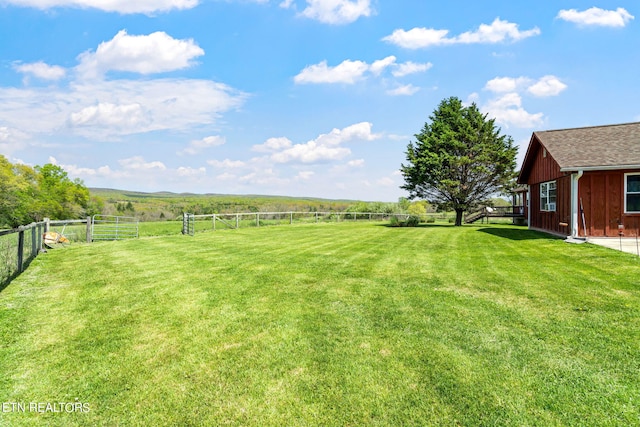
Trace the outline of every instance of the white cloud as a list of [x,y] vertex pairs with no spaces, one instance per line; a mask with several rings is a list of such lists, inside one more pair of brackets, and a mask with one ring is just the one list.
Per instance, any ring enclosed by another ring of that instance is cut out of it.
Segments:
[[300,171],[296,177],[295,178],[295,179],[302,180],[306,181],[311,179],[315,174],[315,172],[311,171]]
[[215,160],[208,160],[207,162],[208,164],[217,168],[228,169],[235,169],[242,168],[246,166],[246,163],[242,161],[236,161],[228,159],[225,159],[221,161],[217,160],[213,159]]
[[[221,114],[242,104],[247,95],[237,92],[225,85],[205,80],[172,79],[95,81],[81,83],[71,82],[68,87],[19,89],[0,87],[0,116],[15,128],[29,134],[46,134],[64,131],[94,139],[102,140],[132,134],[163,130],[183,130],[198,125],[208,125],[214,123]],[[39,117],[35,122],[32,117]]]
[[499,93],[513,92],[518,90],[524,86],[531,83],[531,79],[526,77],[510,78],[512,77],[496,77],[486,83],[484,89],[492,92]]
[[376,184],[382,186],[389,187],[387,186],[392,186],[396,185],[396,181],[391,178],[387,177],[384,177],[377,180],[376,179]]
[[224,137],[216,135],[217,136],[209,136],[198,140],[194,140],[190,142],[187,148],[177,154],[185,154],[194,155],[198,153],[204,149],[218,146],[223,145],[227,142]]
[[369,69],[374,75],[378,75],[385,69],[395,64],[396,60],[396,56],[389,56],[383,59],[374,61],[370,66]]
[[396,69],[392,72],[393,76],[397,77],[401,77],[412,74],[426,71],[432,68],[433,64],[429,62],[427,63],[415,63],[410,61],[398,65]]
[[392,74],[395,77],[402,77],[410,74],[427,71],[434,65],[430,63],[415,63],[410,61],[405,63],[397,64],[395,56],[389,56],[383,59],[374,61],[371,65],[361,61],[346,60],[334,67],[328,66],[326,60],[314,65],[308,66],[294,77],[294,82],[298,84],[340,83],[347,84],[353,84],[365,78],[365,73],[369,72],[375,76],[379,76],[384,70],[389,68],[393,69]]
[[369,65],[361,61],[356,61],[346,60],[334,67],[329,67],[326,60],[318,64],[305,67],[299,74],[294,77],[295,84],[318,83],[338,83],[353,84],[362,78],[365,72],[369,70]]
[[241,183],[253,185],[266,186],[282,186],[287,185],[290,181],[285,178],[280,178],[278,173],[270,167],[266,169],[260,169],[240,177],[238,180]]
[[277,163],[301,162],[302,163],[316,163],[342,159],[350,154],[351,149],[340,146],[346,142],[357,140],[364,141],[371,141],[380,138],[380,135],[371,132],[372,124],[367,122],[361,122],[342,129],[333,129],[330,133],[320,135],[315,139],[302,144],[296,144],[271,154],[270,159]]
[[[103,185],[108,185],[117,188],[134,188],[141,183],[165,190],[169,189],[170,183],[178,183],[178,188],[183,189],[186,182],[191,185],[202,184],[207,185],[206,177],[207,173],[206,167],[180,166],[176,168],[170,168],[160,161],[147,161],[141,156],[132,157],[118,160],[115,167],[104,165],[97,167],[84,167],[73,164],[59,164],[72,178],[79,178]],[[53,157],[49,157],[49,162],[58,165],[58,161]]]
[[25,147],[27,144],[28,135],[26,133],[16,129],[5,126],[0,126],[0,153],[6,156],[11,154]]
[[5,0],[4,3],[17,6],[30,7],[41,9],[47,9],[59,7],[68,7],[85,9],[89,8],[93,8],[109,12],[115,12],[123,14],[132,14],[136,13],[151,14],[158,12],[164,12],[176,9],[189,9],[198,5],[198,0],[137,0],[133,1],[129,0]]
[[388,95],[395,96],[409,96],[413,95],[418,92],[421,88],[409,84],[407,85],[400,86],[394,89],[389,90],[386,92]]
[[532,128],[540,125],[543,121],[544,113],[528,113],[522,106],[522,99],[520,95],[516,93],[508,93],[500,97],[493,99],[483,106],[482,110],[490,116],[496,119],[496,121],[508,127],[513,126],[519,128]]
[[146,162],[143,157],[139,156],[135,156],[133,157],[119,160],[118,163],[125,169],[133,171],[153,171],[151,170],[164,171],[168,169],[162,162],[158,161]]
[[527,91],[533,95],[539,97],[543,97],[556,96],[566,89],[567,85],[560,81],[557,77],[550,75],[541,78],[534,84],[528,87]]
[[394,30],[392,34],[383,38],[382,40],[407,49],[416,49],[447,44],[447,39],[446,37],[449,32],[448,30],[439,30],[427,28],[414,28],[408,31],[401,29]]
[[123,129],[129,129],[139,127],[143,122],[148,121],[141,105],[136,103],[123,105],[117,105],[110,103],[98,103],[97,105],[89,106],[84,108],[77,112],[71,113],[70,120],[72,126],[91,126],[110,127],[114,126]]
[[530,94],[537,97],[543,97],[556,96],[566,89],[567,85],[561,81],[558,77],[552,75],[548,75],[536,80],[526,77],[510,78],[512,77],[497,77],[487,82],[484,89],[495,93],[500,93],[519,92],[525,90]]
[[41,61],[38,62],[25,64],[17,64],[13,66],[18,72],[32,76],[40,79],[47,80],[58,80],[66,76],[66,71],[63,67],[57,66],[52,66],[45,63]]
[[579,11],[575,9],[561,10],[558,14],[556,18],[575,23],[582,26],[596,26],[619,27],[625,27],[628,22],[635,18],[625,8],[618,8],[615,10],[605,10],[597,7],[593,7],[583,11]]
[[157,32],[147,35],[128,35],[126,30],[121,30],[110,41],[102,42],[94,52],[86,52],[78,56],[80,63],[77,68],[78,72],[85,78],[98,78],[108,71],[117,71],[132,72],[145,75],[182,69],[192,66],[194,58],[204,55],[204,51],[191,39],[185,40],[175,39],[163,32]]
[[414,28],[408,31],[401,29],[394,30],[392,34],[383,38],[382,40],[407,49],[415,49],[446,45],[461,44],[491,44],[503,42],[514,42],[540,34],[540,30],[536,27],[532,29],[524,31],[520,31],[517,24],[501,20],[497,18],[489,25],[485,24],[481,24],[477,30],[466,32],[454,37],[447,37],[449,30],[440,30],[429,28]]
[[455,43],[469,44],[480,43],[496,43],[508,41],[517,41],[541,34],[539,28],[535,27],[532,30],[520,31],[517,24],[501,20],[497,18],[489,25],[481,24],[478,30],[461,34],[454,39]]
[[[557,76],[548,75],[538,79],[521,76],[516,78],[508,77],[497,77],[487,82],[484,89],[498,95],[494,98],[489,100],[483,105],[482,110],[487,113],[498,122],[508,127],[512,126],[520,128],[531,128],[542,125],[544,118],[544,113],[530,113],[523,108],[521,93],[539,97],[557,96],[568,87]],[[479,95],[475,93],[469,96],[469,103],[478,101]]]
[[329,24],[347,24],[355,21],[361,17],[367,17],[372,15],[373,11],[371,7],[370,0],[307,0],[307,7],[301,13],[302,16]]
[[181,177],[185,177],[204,176],[206,175],[206,168],[202,167],[198,168],[186,167],[178,167],[176,171],[176,174]]
[[277,163],[300,162],[303,163],[312,163],[323,162],[342,159],[351,153],[350,149],[342,147],[334,147],[322,145],[315,141],[310,141],[304,144],[297,144],[290,148],[278,153],[273,154],[270,158]]
[[263,144],[255,145],[252,147],[252,151],[263,152],[272,152],[277,151],[291,147],[294,144],[288,138],[284,137],[273,137],[275,138],[270,138]]
[[347,166],[352,167],[363,167],[365,163],[365,160],[363,159],[356,159],[347,162]]
[[288,9],[294,6],[294,0],[283,0],[279,5],[279,7],[286,9]]

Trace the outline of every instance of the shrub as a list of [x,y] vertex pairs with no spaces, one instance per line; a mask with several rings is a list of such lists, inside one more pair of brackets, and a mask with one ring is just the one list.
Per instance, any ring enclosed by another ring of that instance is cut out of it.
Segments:
[[391,216],[390,221],[390,225],[394,227],[398,227],[403,225],[402,224],[400,220],[395,216]]
[[406,226],[411,227],[415,227],[419,225],[420,221],[420,217],[416,215],[411,215],[406,221]]

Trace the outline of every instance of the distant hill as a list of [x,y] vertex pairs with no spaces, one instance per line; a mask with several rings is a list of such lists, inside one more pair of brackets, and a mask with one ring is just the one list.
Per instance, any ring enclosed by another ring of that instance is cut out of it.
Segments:
[[199,214],[249,212],[276,212],[297,211],[302,212],[325,211],[342,211],[359,201],[353,200],[337,200],[307,197],[299,197],[264,195],[197,194],[193,193],[176,193],[164,191],[158,192],[143,192],[104,188],[88,188],[91,195],[102,199],[104,205],[103,214],[114,214],[135,215],[144,220],[176,219],[184,212]]

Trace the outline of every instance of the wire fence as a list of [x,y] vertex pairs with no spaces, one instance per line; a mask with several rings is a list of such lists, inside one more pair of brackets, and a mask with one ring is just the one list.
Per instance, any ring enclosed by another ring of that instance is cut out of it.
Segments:
[[[183,222],[182,233],[192,235],[196,232],[213,231],[220,229],[233,229],[281,225],[346,222],[375,221],[390,221],[394,218],[400,221],[406,221],[411,215],[407,213],[354,212],[290,212],[255,212],[193,215],[186,212],[183,216]],[[439,214],[431,214],[415,215],[420,218],[420,222],[430,223],[438,221],[453,222],[455,217],[448,214]]]
[[40,222],[36,222],[13,229],[0,230],[0,290],[4,288],[13,278],[22,273],[38,254],[45,251],[47,247],[55,247],[74,242],[93,242],[93,222],[91,216],[85,219],[63,220],[52,220],[46,219]]

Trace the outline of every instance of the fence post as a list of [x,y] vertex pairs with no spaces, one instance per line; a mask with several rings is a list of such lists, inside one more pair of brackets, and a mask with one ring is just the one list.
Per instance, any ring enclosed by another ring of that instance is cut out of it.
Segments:
[[23,264],[24,236],[24,230],[22,226],[21,226],[19,230],[18,237],[18,247],[17,268],[18,274],[22,273],[23,269]]
[[37,247],[38,253],[42,251],[43,249],[43,244],[42,240],[43,234],[42,228],[43,230],[43,225],[41,222],[37,223]]
[[239,227],[239,214],[236,214],[236,229],[240,228]]
[[290,212],[290,226],[293,222],[293,212]]
[[256,213],[256,227],[259,227],[259,213]]
[[50,219],[48,218],[44,218],[44,222],[45,226],[44,233],[46,233],[50,231]]
[[87,219],[86,234],[86,241],[87,243],[91,243],[92,241],[92,229],[91,225],[92,221],[91,220],[91,216],[87,216],[86,221]]
[[37,229],[36,231],[37,226],[36,223],[32,223],[31,244],[31,253],[30,258],[35,258],[35,256],[37,256],[38,251],[36,243],[37,243]]

